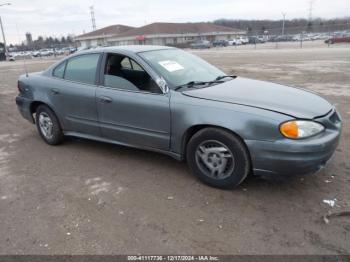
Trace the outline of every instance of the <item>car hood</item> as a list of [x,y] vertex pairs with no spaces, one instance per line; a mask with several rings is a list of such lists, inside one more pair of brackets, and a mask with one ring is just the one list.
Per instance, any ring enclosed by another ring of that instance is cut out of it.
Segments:
[[184,91],[183,94],[189,96],[197,98],[244,105],[277,112],[292,116],[298,118],[310,119],[327,114],[332,109],[332,105],[327,101],[321,97],[311,92],[302,89],[261,81],[237,77],[236,79],[220,84],[205,88],[189,90]]

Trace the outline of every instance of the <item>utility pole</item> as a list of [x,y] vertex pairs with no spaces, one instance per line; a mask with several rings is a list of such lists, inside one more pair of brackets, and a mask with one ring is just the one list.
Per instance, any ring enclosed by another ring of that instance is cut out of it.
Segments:
[[[0,25],[2,33],[2,35],[4,43],[5,55],[7,58],[8,54],[7,48],[5,35],[2,22],[1,17],[0,18]],[[0,8],[2,6],[8,5],[11,5],[11,3],[3,3],[5,4],[0,4]]]
[[90,11],[92,26],[93,31],[97,30],[96,29],[96,24],[94,10],[94,6],[90,6]]
[[284,13],[282,12],[283,19],[282,28],[282,36],[284,36],[285,30],[285,21],[286,13]]
[[311,0],[309,3],[309,13],[308,17],[309,23],[312,19],[313,6],[313,2],[315,1]]
[[5,55],[7,58],[7,48],[5,35],[2,22],[1,17],[0,18],[0,25],[2,33],[3,41],[4,43]]
[[312,18],[313,6],[314,0],[310,0],[309,4],[308,17],[308,31],[311,31],[312,27]]

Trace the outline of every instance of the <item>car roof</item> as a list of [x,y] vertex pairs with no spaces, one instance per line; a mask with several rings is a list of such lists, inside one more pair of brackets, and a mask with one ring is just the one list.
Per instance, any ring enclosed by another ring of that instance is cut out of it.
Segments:
[[167,46],[145,45],[127,45],[123,46],[118,46],[102,47],[85,50],[79,51],[54,64],[49,67],[46,71],[50,74],[54,68],[62,62],[74,57],[84,54],[108,52],[114,53],[113,52],[119,53],[118,52],[126,53],[126,55],[130,55],[142,52],[153,51],[157,50],[161,50],[178,49],[176,48]]
[[175,49],[174,47],[165,46],[147,45],[127,45],[123,46],[117,46],[103,47],[92,49],[81,51],[77,53],[87,53],[106,52],[116,52],[121,51],[133,53],[138,53],[142,52],[158,50]]

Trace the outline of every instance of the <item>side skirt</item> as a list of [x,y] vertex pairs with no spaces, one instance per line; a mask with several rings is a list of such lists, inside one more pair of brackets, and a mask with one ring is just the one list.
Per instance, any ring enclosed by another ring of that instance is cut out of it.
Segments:
[[64,131],[64,135],[67,136],[71,136],[92,140],[119,145],[148,151],[151,151],[163,154],[170,156],[179,161],[183,161],[183,157],[179,154],[169,151],[162,150],[150,147],[142,146],[119,142],[111,139],[94,136],[81,133],[78,132]]

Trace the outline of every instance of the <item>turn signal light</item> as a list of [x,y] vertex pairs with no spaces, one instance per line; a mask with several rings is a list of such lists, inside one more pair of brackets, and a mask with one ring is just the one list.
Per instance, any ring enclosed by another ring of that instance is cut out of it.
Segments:
[[290,138],[294,138],[294,139],[298,138],[298,126],[295,120],[291,122],[287,122],[281,125],[280,128],[281,133],[286,137]]
[[317,122],[304,120],[296,120],[294,121],[289,121],[284,123],[280,125],[280,131],[282,135],[288,138],[295,139],[300,139],[310,137],[318,134],[324,131],[324,129],[325,129],[323,125]]

